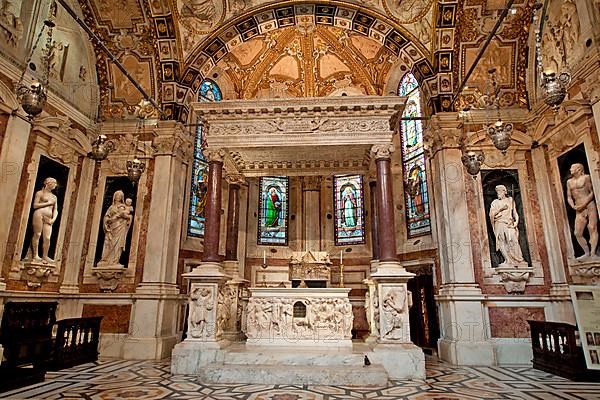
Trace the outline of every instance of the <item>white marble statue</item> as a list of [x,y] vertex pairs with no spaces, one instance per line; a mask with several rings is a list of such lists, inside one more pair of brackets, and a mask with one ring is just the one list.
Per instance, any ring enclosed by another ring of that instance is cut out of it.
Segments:
[[[32,207],[34,210],[32,216],[32,221],[33,235],[31,241],[31,246],[32,260],[36,262],[41,262],[46,264],[55,262],[48,255],[50,246],[52,231],[52,226],[58,216],[58,210],[57,197],[51,192],[57,187],[57,180],[51,177],[47,177],[44,181],[43,188],[35,193]],[[42,257],[39,256],[39,243],[41,237],[42,239]]]
[[514,268],[528,266],[523,257],[521,248],[519,242],[519,230],[518,232],[519,217],[513,197],[507,196],[507,188],[503,185],[499,185],[495,188],[498,198],[492,201],[489,213],[489,217],[494,231],[496,242],[496,251],[500,251],[504,260],[498,267],[510,267]]
[[[568,205],[576,211],[574,233],[577,241],[584,251],[584,255],[577,258],[580,260],[593,256],[595,256],[598,242],[598,216],[591,179],[589,175],[585,174],[583,165],[579,163],[575,163],[570,168],[571,177],[566,181]],[[587,224],[589,236],[589,246],[583,234]]]
[[106,212],[103,219],[103,228],[105,235],[102,256],[98,266],[119,266],[119,260],[125,248],[127,235],[133,219],[132,199],[124,199],[124,195],[123,191],[119,190],[113,194],[113,202]]

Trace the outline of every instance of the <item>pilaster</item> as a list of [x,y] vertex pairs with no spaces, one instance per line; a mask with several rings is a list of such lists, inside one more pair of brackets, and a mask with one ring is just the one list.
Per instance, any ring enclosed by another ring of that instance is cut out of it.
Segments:
[[152,188],[142,281],[136,289],[136,293],[145,295],[136,300],[132,315],[132,328],[124,346],[124,359],[161,359],[169,356],[171,348],[178,341],[175,315],[178,315],[179,291],[176,284],[176,278],[181,229],[183,196],[185,192],[186,168],[184,164],[189,157],[191,149],[191,139],[180,124],[173,121],[163,121],[155,128],[153,145],[156,150],[154,161],[154,172]]

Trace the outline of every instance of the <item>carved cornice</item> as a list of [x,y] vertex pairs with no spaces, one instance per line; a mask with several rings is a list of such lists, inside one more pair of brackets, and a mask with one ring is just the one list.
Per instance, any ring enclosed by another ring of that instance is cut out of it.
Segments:
[[457,113],[439,113],[431,118],[429,125],[425,131],[423,137],[425,150],[427,151],[430,157],[432,157],[439,151],[446,148],[461,148],[465,134],[463,133],[461,121],[457,120]]
[[[36,131],[41,132],[47,135],[51,138],[51,142],[50,146],[55,154],[70,160],[73,157],[78,158],[74,154],[85,155],[91,150],[91,143],[89,138],[80,130],[72,127],[72,122],[67,116],[48,116],[35,118],[32,122],[32,131]],[[69,151],[73,153],[73,156],[67,155]]]
[[391,144],[374,145],[371,149],[372,159],[373,157],[376,161],[381,160],[390,160],[391,158],[391,154],[395,151],[395,147],[390,143]]

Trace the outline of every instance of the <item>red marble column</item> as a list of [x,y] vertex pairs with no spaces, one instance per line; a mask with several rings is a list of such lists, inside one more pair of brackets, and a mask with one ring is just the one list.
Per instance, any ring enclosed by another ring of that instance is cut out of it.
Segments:
[[227,223],[226,249],[225,258],[226,261],[237,261],[238,234],[239,228],[240,190],[240,185],[236,182],[229,182],[229,193]]
[[379,225],[378,221],[377,198],[377,185],[376,181],[369,181],[370,195],[371,230],[372,250],[372,260],[379,260]]
[[209,161],[208,184],[207,201],[205,211],[206,218],[205,222],[204,245],[204,252],[202,261],[209,262],[219,262],[220,258],[218,253],[219,249],[221,208],[222,196],[222,184],[223,164],[224,150],[218,151],[207,151],[206,154]]
[[379,262],[392,261],[398,261],[396,251],[395,228],[391,166],[391,154],[395,149],[390,143],[389,145],[374,145],[372,149],[372,153],[376,161],[377,183],[376,196],[377,200],[378,222]]

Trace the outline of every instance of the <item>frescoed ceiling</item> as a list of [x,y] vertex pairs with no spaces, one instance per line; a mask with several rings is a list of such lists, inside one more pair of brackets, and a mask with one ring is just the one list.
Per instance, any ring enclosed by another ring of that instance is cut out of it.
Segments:
[[[87,23],[98,33],[136,79],[163,107],[164,117],[186,121],[189,115],[188,103],[197,99],[197,89],[204,78],[214,79],[224,90],[225,98],[289,97],[370,94],[390,94],[405,71],[411,70],[421,83],[429,113],[448,109],[452,96],[503,6],[504,0],[351,0],[322,2],[251,0],[79,0]],[[525,64],[532,0],[517,0],[516,13],[506,20],[469,82],[470,90],[483,91],[489,65],[498,65],[504,104],[517,107],[528,106],[525,91]],[[97,52],[97,70],[101,91],[101,114],[107,118],[129,116],[142,96],[103,55]]]

